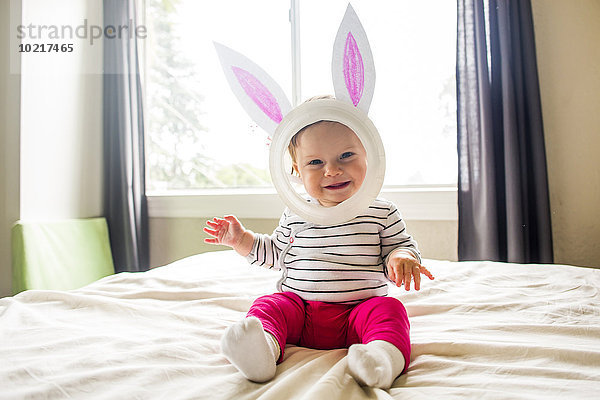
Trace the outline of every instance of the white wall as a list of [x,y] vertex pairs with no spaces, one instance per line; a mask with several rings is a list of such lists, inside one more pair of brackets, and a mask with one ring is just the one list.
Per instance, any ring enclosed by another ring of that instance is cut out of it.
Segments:
[[[72,38],[63,41],[74,45],[74,51],[70,53],[36,54],[31,52],[22,56],[21,129],[21,219],[49,219],[97,216],[102,213],[101,171],[102,141],[102,75],[94,72],[101,72],[102,60],[102,41],[89,44],[89,39]],[[23,0],[23,24],[83,26],[85,19],[89,25],[102,25],[102,2],[95,0]]]
[[[214,216],[209,216],[201,218],[168,218],[156,217],[150,219],[150,262],[152,267],[157,267],[190,255],[211,251],[224,250],[225,247],[206,244],[202,241],[208,236],[202,230],[206,221]],[[442,221],[430,220],[425,221],[419,220],[406,220],[407,226],[410,233],[418,241],[421,252],[424,258],[438,259],[457,260],[457,221],[447,220]],[[245,227],[255,232],[270,233],[276,228],[279,219],[265,219],[239,218]]]
[[534,24],[547,157],[555,262],[579,265],[600,267],[600,158],[598,154],[600,148],[600,0],[532,0]]
[[[2,93],[0,97],[1,138],[0,209],[0,297],[11,293],[10,226],[19,219],[49,219],[90,217],[102,214],[102,42],[89,45],[89,39],[67,39],[63,41],[74,45],[74,53],[38,54],[25,54],[20,58],[15,56],[16,25],[83,25],[86,18],[88,24],[102,25],[102,0],[0,0],[0,55],[1,59],[0,74]],[[20,12],[22,4],[22,15],[10,17],[10,10]],[[11,74],[11,54],[14,61]],[[43,41],[30,39],[33,44]]]

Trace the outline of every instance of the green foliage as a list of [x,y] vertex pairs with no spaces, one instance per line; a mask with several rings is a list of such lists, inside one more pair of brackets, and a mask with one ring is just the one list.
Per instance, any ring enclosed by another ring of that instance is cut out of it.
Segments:
[[269,186],[271,182],[269,172],[263,169],[259,169],[249,165],[243,164],[238,165],[230,165],[219,170],[216,175],[221,182],[227,182],[230,186],[239,187],[252,187]]

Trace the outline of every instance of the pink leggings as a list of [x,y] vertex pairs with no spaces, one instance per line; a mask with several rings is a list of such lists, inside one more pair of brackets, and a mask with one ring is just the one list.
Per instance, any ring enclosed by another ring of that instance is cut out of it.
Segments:
[[406,370],[410,361],[409,321],[403,304],[397,299],[390,297],[373,297],[355,305],[346,305],[302,300],[298,295],[290,292],[280,292],[258,298],[252,305],[247,315],[256,317],[261,321],[265,330],[273,335],[278,341],[281,351],[278,363],[282,361],[285,344],[292,344],[317,349],[326,349],[347,348],[356,343],[367,343],[374,340],[383,340],[393,344],[404,354]]

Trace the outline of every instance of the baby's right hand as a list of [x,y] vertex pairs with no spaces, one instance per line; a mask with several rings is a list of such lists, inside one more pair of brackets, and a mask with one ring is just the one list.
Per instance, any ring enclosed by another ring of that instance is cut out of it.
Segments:
[[244,235],[245,229],[236,217],[232,215],[230,215],[223,218],[214,217],[212,221],[210,220],[206,221],[208,227],[204,227],[203,231],[214,237],[211,238],[205,238],[204,243],[227,245],[235,249],[241,242]]

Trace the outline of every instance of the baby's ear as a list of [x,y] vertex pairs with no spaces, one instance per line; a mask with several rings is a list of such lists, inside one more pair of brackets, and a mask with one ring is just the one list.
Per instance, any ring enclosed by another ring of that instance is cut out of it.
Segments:
[[375,83],[375,69],[370,46],[365,32],[352,6],[348,4],[347,10],[341,23],[334,44],[332,62],[332,77],[336,98],[347,102],[367,113],[369,109],[373,95]]
[[300,185],[303,184],[302,177],[299,169],[297,163],[293,163],[292,168],[292,172],[289,177],[290,182]]
[[251,118],[272,137],[274,132],[284,116],[291,110],[291,105],[281,87],[259,66],[243,55],[225,46],[215,42],[214,44],[220,60],[224,73],[233,92],[242,106]]

